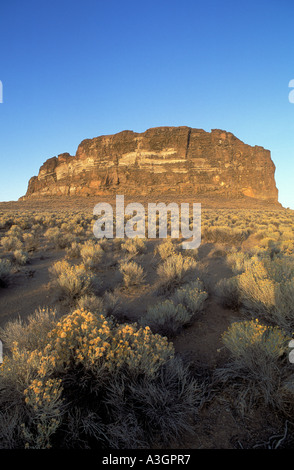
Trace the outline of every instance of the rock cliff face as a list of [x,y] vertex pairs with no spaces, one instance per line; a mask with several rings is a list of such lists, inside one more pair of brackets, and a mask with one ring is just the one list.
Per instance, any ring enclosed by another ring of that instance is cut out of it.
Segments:
[[83,196],[117,194],[140,196],[157,194],[172,195],[214,195],[218,197],[234,198],[244,196],[274,203],[278,203],[278,192],[274,179],[275,167],[268,150],[258,146],[252,147],[242,142],[231,133],[220,130],[207,131],[186,127],[161,127],[149,129],[142,133],[136,133],[132,131],[124,131],[114,135],[102,136],[82,141],[78,148],[75,157],[65,153],[47,160],[41,167],[38,176],[31,177],[25,198],[44,196],[64,195]]

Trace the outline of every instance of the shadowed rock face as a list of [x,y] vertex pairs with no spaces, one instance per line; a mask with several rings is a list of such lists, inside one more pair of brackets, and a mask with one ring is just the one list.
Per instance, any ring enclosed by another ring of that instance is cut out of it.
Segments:
[[161,127],[148,129],[143,133],[136,133],[132,131],[124,131],[114,135],[102,136],[82,141],[78,148],[75,157],[65,153],[47,160],[41,167],[38,176],[31,177],[25,198],[42,196],[65,195],[83,196],[117,194],[144,196],[157,194],[172,195],[212,195],[220,197],[232,198],[246,196],[274,203],[278,203],[278,192],[274,179],[275,167],[269,151],[259,146],[252,147],[239,140],[231,133],[220,130],[207,131],[186,127]]

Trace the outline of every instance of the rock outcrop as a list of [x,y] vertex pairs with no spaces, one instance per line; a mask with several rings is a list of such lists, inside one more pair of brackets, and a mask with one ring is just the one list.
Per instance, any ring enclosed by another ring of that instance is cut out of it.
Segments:
[[167,196],[184,195],[213,195],[217,197],[236,198],[245,196],[272,203],[278,203],[278,192],[274,178],[275,166],[271,158],[270,151],[258,146],[251,147],[238,139],[232,133],[216,129],[209,132],[203,130],[186,127],[161,127],[149,129],[142,133],[136,133],[132,131],[124,131],[114,135],[102,136],[82,141],[78,148],[75,156],[65,153],[49,159],[41,166],[38,175],[30,179],[25,199],[43,196],[82,196],[119,194],[139,196],[162,194]]

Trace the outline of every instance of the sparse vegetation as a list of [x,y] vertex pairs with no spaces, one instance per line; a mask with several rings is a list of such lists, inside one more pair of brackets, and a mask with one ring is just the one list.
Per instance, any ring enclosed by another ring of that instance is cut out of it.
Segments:
[[[5,209],[0,215],[0,336],[4,346],[4,362],[0,369],[0,448],[7,448],[103,448],[160,447],[192,444],[204,448],[228,442],[234,447],[254,448],[258,432],[265,442],[273,435],[281,436],[278,445],[292,447],[294,433],[284,424],[292,422],[294,406],[293,365],[289,361],[289,343],[294,331],[293,299],[294,295],[294,216],[292,211],[230,210],[202,210],[202,244],[197,250],[182,250],[180,240],[125,239],[97,240],[93,235],[93,216],[83,210],[11,212]],[[185,440],[186,431],[191,431],[191,440]],[[219,420],[215,416],[225,416],[225,421]]]

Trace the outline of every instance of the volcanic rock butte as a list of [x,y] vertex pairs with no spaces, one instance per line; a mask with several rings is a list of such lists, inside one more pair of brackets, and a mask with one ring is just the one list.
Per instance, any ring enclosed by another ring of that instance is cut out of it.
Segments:
[[213,195],[217,197],[233,198],[246,196],[260,200],[278,204],[278,192],[275,182],[275,166],[271,158],[270,151],[258,146],[251,147],[238,139],[232,133],[215,129],[210,132],[183,126],[184,127],[161,127],[149,129],[142,133],[126,130],[116,134],[87,139],[80,143],[75,156],[65,153],[49,159],[41,166],[38,176],[30,178],[27,193],[23,199],[42,196],[84,196],[118,194],[142,196],[160,194],[167,196],[186,195]]

